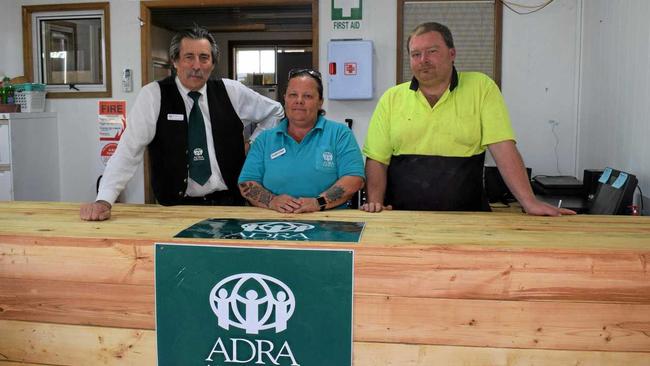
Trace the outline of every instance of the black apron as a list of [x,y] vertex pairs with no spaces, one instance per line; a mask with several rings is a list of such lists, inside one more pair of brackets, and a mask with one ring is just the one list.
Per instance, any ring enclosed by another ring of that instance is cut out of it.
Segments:
[[491,211],[483,185],[483,171],[485,152],[469,157],[451,157],[416,155],[408,155],[392,156],[388,170],[385,204],[393,205],[393,209],[402,210],[449,211]]

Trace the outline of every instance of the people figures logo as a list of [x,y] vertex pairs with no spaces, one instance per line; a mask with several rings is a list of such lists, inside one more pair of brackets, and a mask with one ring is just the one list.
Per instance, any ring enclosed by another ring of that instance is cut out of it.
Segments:
[[[260,330],[274,329],[277,334],[287,328],[287,322],[295,310],[295,298],[290,288],[278,279],[263,274],[253,273],[242,273],[227,277],[218,282],[211,290],[209,298],[211,308],[218,319],[217,325],[227,331],[232,326],[245,330],[247,334],[258,334]],[[241,308],[245,309],[242,314]]]

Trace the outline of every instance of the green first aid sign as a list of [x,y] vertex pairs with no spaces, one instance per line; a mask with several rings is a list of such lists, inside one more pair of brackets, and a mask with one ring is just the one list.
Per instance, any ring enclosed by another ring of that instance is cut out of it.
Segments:
[[362,20],[362,0],[331,0],[332,8],[332,20]]
[[207,366],[250,365],[287,366],[346,366],[352,363],[353,252],[349,250],[302,250],[163,244],[155,244],[156,319],[158,366],[194,365]]

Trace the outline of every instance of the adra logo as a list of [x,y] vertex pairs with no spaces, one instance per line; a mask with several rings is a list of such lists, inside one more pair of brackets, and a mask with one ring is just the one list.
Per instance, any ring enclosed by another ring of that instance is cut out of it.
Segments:
[[303,223],[285,222],[257,222],[253,223],[249,223],[241,225],[241,226],[244,231],[251,232],[278,233],[298,233],[314,229],[313,225]]
[[[295,311],[296,303],[294,294],[286,284],[275,278],[267,275],[256,273],[240,273],[221,279],[212,289],[209,296],[210,307],[217,318],[217,326],[228,331],[232,327],[244,330],[247,334],[256,335],[265,330],[273,330],[273,333],[280,333],[287,329],[287,323]],[[281,346],[277,347],[272,340],[262,339],[230,338],[225,341],[219,336],[205,361],[220,361],[227,363],[239,364],[252,362],[256,365],[266,365],[268,360],[272,365],[281,365],[280,361],[284,361],[283,365],[299,366],[287,341],[283,341]]]
[[[213,287],[210,294],[210,305],[218,320],[218,326],[226,330],[233,326],[245,330],[247,334],[258,334],[260,330],[273,328],[277,334],[286,329],[287,322],[295,310],[295,298],[291,290],[287,285],[275,278],[266,275],[254,273],[243,273],[230,276],[222,280]],[[240,294],[245,284],[250,281],[254,282],[254,287],[261,289],[262,295],[256,289],[248,289],[244,295]],[[264,313],[260,316],[259,312],[260,308],[265,308]],[[234,319],[230,318],[232,313]],[[245,313],[241,312],[242,307]]]
[[309,240],[308,232],[316,228],[312,225],[296,222],[252,222],[241,225],[242,231],[236,234],[234,236],[246,239],[299,240]]

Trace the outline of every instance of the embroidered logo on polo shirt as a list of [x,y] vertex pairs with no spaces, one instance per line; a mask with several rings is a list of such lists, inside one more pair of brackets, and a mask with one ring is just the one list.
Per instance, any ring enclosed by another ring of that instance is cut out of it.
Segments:
[[328,151],[326,151],[322,153],[323,163],[323,167],[327,168],[331,168],[334,167],[334,158],[332,153]]

